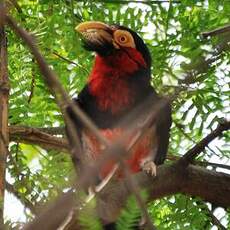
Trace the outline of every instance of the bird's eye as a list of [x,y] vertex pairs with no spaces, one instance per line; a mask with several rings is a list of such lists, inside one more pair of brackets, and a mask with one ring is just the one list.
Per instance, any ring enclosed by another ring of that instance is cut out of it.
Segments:
[[127,42],[127,37],[123,35],[124,36],[120,36],[119,40],[122,44],[123,43]]
[[133,37],[130,32],[123,30],[116,30],[113,35],[113,38],[115,42],[115,46],[120,47],[118,46],[123,47],[130,47],[135,48],[135,43]]

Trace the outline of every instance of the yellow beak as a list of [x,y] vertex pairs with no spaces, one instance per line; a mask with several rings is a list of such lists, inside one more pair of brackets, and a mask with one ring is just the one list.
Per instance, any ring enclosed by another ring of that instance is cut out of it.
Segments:
[[106,24],[101,22],[95,21],[91,21],[89,22],[85,22],[81,23],[77,26],[75,28],[76,31],[81,33],[86,32],[92,30],[103,30],[108,31],[106,30],[111,30],[109,26]]
[[87,44],[90,44],[90,46],[101,46],[101,47],[105,44],[113,44],[113,37],[111,28],[106,24],[101,22],[95,21],[91,21],[89,22],[85,22],[81,23],[75,28],[77,32],[81,33],[84,39]]

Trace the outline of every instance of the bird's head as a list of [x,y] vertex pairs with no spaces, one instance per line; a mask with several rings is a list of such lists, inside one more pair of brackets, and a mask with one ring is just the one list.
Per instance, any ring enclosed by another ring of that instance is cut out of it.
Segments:
[[[148,48],[144,42],[137,33],[126,27],[117,25],[108,25],[104,23],[95,21],[91,21],[89,22],[84,22],[79,24],[76,28],[77,32],[81,34],[84,42],[84,46],[87,50],[94,51],[100,56],[107,58],[112,55],[113,56],[124,58],[124,54],[128,60],[130,58],[130,62],[134,62],[142,68],[142,67],[150,69],[151,63],[151,57]],[[125,64],[125,62],[122,63]]]

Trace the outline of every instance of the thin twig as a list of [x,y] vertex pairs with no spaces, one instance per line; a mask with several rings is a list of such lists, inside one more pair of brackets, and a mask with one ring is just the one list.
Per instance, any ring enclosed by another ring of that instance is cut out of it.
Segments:
[[[133,0],[134,1],[130,0],[98,0],[93,2],[96,2],[94,3],[98,2],[107,3],[117,4],[121,4],[138,3],[145,4],[149,5],[154,4],[171,3],[181,3],[181,1],[173,0],[172,1],[168,0],[151,1],[145,0],[147,1],[135,0],[137,1]],[[77,1],[80,2],[88,2],[84,0],[79,0],[81,1]]]
[[[196,144],[196,142],[186,133],[182,127],[182,125],[175,121],[174,122],[175,125],[181,133],[189,140],[192,141],[193,144]],[[207,147],[211,153],[212,152],[214,155],[215,153],[208,145]]]
[[[230,170],[230,165],[216,163],[205,161],[193,160],[192,164],[193,163],[195,165],[205,166],[205,167],[209,166],[215,168],[221,168],[225,169]],[[167,154],[166,160],[167,159],[171,161],[178,161],[182,158],[181,157],[170,154]]]
[[89,73],[89,71],[83,66],[65,57],[61,55],[54,51],[53,54],[63,60],[70,64],[72,64],[79,67],[84,70],[88,75]]
[[22,8],[20,6],[17,1],[18,0],[9,0],[14,7],[15,7],[19,14],[23,14]]
[[206,212],[207,210],[209,217],[210,217],[213,224],[217,226],[218,230],[226,230],[228,229],[224,227],[218,219],[213,213],[212,210],[211,212],[207,206]]
[[[34,69],[32,66],[32,76],[31,74],[32,78],[31,81],[30,94],[27,101],[29,105],[31,101],[34,93],[35,81],[35,76]],[[32,59],[32,62],[34,62],[34,59]]]
[[79,65],[75,62],[69,59],[68,59],[65,57],[61,55],[54,51],[53,54],[63,60],[70,64],[72,64],[76,66],[77,66]]
[[[211,220],[212,224],[216,226],[218,229],[219,230],[227,230],[221,223],[211,210],[210,210],[205,202],[201,201],[196,201],[196,202],[199,206],[199,208],[201,208]],[[209,219],[207,222],[208,226],[210,222],[209,223]]]

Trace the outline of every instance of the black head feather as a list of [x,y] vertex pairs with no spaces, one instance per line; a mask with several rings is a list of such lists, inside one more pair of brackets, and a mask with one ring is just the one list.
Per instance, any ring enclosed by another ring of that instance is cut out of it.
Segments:
[[147,46],[144,42],[143,40],[137,33],[130,29],[124,26],[114,25],[118,28],[124,30],[126,30],[131,33],[133,37],[135,42],[136,48],[142,55],[148,67],[152,66],[151,65],[152,60],[151,57],[149,50]]

